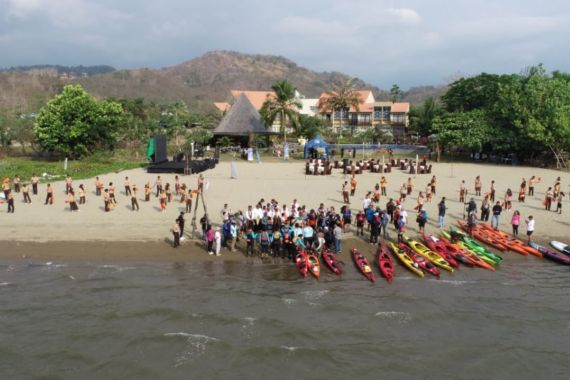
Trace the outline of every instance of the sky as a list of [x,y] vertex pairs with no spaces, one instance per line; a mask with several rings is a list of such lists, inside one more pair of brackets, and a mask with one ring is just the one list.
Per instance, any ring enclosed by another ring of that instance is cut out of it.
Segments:
[[461,76],[482,73],[517,73],[531,65],[543,63],[547,70],[570,71],[570,1],[566,0],[411,0],[407,1],[365,0],[208,0],[0,0],[0,67],[40,64],[83,65],[107,64],[119,68],[156,68],[174,65],[199,56],[211,50],[231,50],[245,53],[281,55],[307,68],[318,71],[340,71],[386,89],[395,83],[402,87],[445,84]]

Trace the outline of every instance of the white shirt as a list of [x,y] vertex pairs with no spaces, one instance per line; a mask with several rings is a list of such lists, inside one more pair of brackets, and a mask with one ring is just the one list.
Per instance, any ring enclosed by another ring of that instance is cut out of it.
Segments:
[[368,198],[365,198],[362,202],[363,209],[367,209],[371,202],[371,199],[367,197]]
[[535,220],[533,218],[532,220],[528,220],[527,223],[527,231],[532,232],[534,231],[535,224]]
[[400,215],[401,216],[402,216],[404,223],[408,224],[407,223],[407,218],[408,216],[407,211],[403,210],[401,210]]

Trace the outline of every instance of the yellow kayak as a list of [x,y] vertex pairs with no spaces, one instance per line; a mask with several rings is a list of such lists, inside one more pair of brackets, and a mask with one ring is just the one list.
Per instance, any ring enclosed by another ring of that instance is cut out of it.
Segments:
[[417,275],[422,278],[424,277],[424,273],[414,261],[402,250],[393,243],[391,241],[389,244],[392,251],[397,258],[411,271]]
[[420,255],[439,267],[446,270],[450,272],[454,271],[450,264],[440,256],[436,253],[432,251],[424,245],[416,241],[404,236],[404,242]]

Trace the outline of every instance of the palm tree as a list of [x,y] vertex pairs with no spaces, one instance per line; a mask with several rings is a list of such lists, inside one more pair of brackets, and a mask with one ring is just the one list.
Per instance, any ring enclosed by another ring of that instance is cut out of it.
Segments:
[[267,128],[268,127],[272,126],[276,118],[280,117],[280,128],[283,133],[284,139],[284,144],[286,141],[286,124],[287,120],[295,129],[299,123],[299,111],[302,107],[302,103],[297,99],[295,94],[296,90],[294,86],[289,82],[285,80],[277,81],[272,87],[271,87],[275,94],[274,96],[267,99],[263,104],[260,113],[262,119]]
[[[352,106],[356,112],[359,112],[359,106],[361,102],[361,94],[354,90],[353,82],[349,80],[341,85],[334,86],[332,91],[326,92],[326,96],[319,101],[318,107],[320,110],[325,112],[330,111],[332,115],[332,124],[334,128],[334,114],[337,109],[340,113],[340,122],[339,128],[342,132],[342,121],[343,113],[347,113]],[[351,124],[351,137],[354,133],[354,126]]]

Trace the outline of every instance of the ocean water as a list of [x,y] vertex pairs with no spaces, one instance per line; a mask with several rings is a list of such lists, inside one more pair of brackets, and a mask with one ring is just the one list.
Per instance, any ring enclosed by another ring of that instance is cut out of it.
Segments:
[[284,262],[264,263],[258,260],[239,262],[144,263],[0,262],[0,379],[348,379],[568,379],[570,375],[570,280],[568,268],[531,257],[506,254],[505,261],[496,273],[478,269],[462,268],[453,274],[443,273],[441,281],[429,276],[421,280],[397,265],[395,281],[389,286],[381,277],[375,284],[365,281],[350,262],[345,263],[345,274],[340,278],[324,270],[320,281],[300,278],[292,264]]

